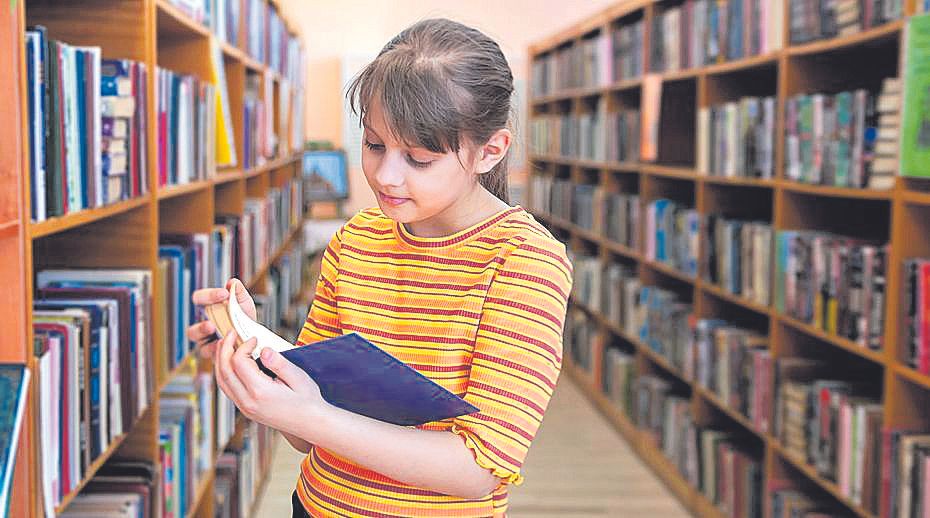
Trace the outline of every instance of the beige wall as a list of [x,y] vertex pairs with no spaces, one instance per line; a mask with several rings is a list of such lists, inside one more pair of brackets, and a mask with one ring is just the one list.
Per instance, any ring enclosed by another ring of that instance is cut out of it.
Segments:
[[[341,81],[343,59],[347,56],[375,55],[391,37],[418,20],[434,17],[445,17],[476,27],[497,40],[505,54],[517,79],[526,78],[528,69],[526,55],[528,46],[617,2],[617,0],[465,0],[453,1],[439,0],[427,1],[405,0],[293,0],[282,3],[288,17],[304,36],[308,57],[306,119],[307,139],[329,139],[341,146],[344,90]],[[360,171],[350,171],[352,196],[345,210],[351,211],[375,204]]]

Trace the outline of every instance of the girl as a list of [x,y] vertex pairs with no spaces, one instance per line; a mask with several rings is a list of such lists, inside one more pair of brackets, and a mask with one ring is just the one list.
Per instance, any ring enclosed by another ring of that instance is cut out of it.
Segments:
[[[547,406],[560,371],[562,331],[572,272],[563,246],[521,208],[508,206],[506,164],[513,137],[508,128],[513,81],[510,68],[498,45],[480,31],[442,19],[419,22],[396,36],[350,85],[348,96],[364,127],[362,169],[380,207],[359,212],[332,239],[324,253],[316,297],[297,341],[299,346],[355,331],[481,410],[477,413],[417,427],[400,427],[344,411],[327,404],[313,380],[274,351],[264,349],[261,361],[279,376],[276,381],[261,373],[250,357],[254,341],[235,349],[232,335],[205,348],[214,358],[217,383],[247,417],[281,431],[293,446],[306,454],[294,494],[294,516],[505,516],[508,484],[521,482],[520,469]],[[220,302],[230,295],[225,288],[195,292],[195,304]],[[188,336],[197,342],[215,331],[208,321],[190,327]],[[237,298],[255,316],[251,297],[238,287]]]

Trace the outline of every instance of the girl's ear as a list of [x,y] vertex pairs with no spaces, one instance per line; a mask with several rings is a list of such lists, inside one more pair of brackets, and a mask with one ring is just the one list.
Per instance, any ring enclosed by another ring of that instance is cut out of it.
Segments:
[[512,143],[513,136],[511,131],[506,128],[502,128],[493,134],[483,146],[479,150],[479,158],[476,169],[478,174],[485,174],[491,171],[506,155]]

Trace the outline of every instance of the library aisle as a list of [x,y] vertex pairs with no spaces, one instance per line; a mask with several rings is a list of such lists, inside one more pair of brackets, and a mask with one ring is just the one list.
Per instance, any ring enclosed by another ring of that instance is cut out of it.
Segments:
[[[670,518],[689,516],[669,491],[632,451],[630,447],[584,396],[567,373],[563,373],[524,467],[525,483],[510,490],[511,507],[508,514],[511,518],[602,517],[644,516]],[[290,516],[290,501],[302,456],[290,447],[282,437],[276,443],[268,484],[254,517]]]

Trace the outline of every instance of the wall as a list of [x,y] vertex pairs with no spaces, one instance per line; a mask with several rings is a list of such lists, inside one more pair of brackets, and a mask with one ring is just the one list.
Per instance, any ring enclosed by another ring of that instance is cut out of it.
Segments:
[[[526,79],[528,71],[526,52],[530,45],[611,5],[616,0],[467,0],[461,1],[371,0],[319,1],[293,0],[282,5],[304,36],[308,55],[306,119],[308,139],[329,139],[342,147],[342,120],[344,92],[341,82],[341,64],[347,57],[374,56],[391,37],[418,20],[434,17],[446,17],[477,28],[498,41],[508,60],[517,80]],[[359,170],[350,171],[352,196],[345,209],[349,212],[375,204],[374,200]],[[514,171],[516,178],[520,178],[520,171]],[[522,113],[526,106],[517,106]]]

